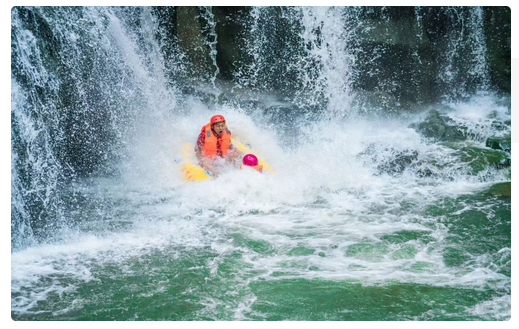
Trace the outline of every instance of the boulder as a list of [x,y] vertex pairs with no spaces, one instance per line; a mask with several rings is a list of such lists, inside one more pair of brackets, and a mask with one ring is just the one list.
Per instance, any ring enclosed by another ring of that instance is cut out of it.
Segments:
[[502,183],[495,184],[491,187],[490,187],[488,191],[490,195],[494,196],[503,197],[511,197],[511,182],[506,182]]
[[398,150],[391,148],[377,149],[375,144],[370,144],[365,150],[357,155],[357,158],[368,157],[370,163],[376,163],[377,165],[376,169],[379,174],[386,173],[392,175],[397,175],[402,173],[409,167],[417,163],[418,159],[418,152],[415,150]]
[[486,143],[486,147],[497,150],[502,150],[511,153],[511,137],[492,137],[487,139]]
[[377,166],[377,169],[381,172],[383,172],[394,175],[397,174],[401,174],[406,168],[410,167],[413,163],[417,161],[418,156],[418,152],[415,150],[406,150],[404,151],[396,152],[393,158]]
[[458,155],[461,161],[469,166],[469,172],[472,174],[476,174],[490,167],[498,169],[506,168],[511,166],[511,158],[505,151],[483,148],[472,145],[460,145],[457,143],[444,143],[443,145],[457,150],[456,154]]
[[458,141],[463,141],[467,139],[467,135],[466,134],[467,128],[463,126],[457,126],[452,119],[440,114],[437,110],[430,110],[423,122],[411,124],[410,127],[414,129],[423,136],[441,141],[449,141],[453,142]]

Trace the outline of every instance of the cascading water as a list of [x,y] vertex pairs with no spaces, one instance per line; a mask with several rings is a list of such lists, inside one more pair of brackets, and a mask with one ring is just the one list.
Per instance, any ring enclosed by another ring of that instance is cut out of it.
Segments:
[[[482,8],[474,8],[470,10],[461,10],[458,8],[449,8],[442,14],[448,25],[448,32],[442,37],[448,40],[445,44],[445,48],[442,55],[443,64],[438,75],[440,87],[444,92],[444,97],[452,98],[469,97],[476,91],[482,93],[488,91],[489,85],[489,76],[486,57],[485,34],[484,29],[483,12]],[[418,15],[427,15],[419,13]]]
[[[467,7],[13,7],[11,17],[11,315],[16,320],[506,320],[511,318],[511,150],[509,8]],[[182,144],[195,141],[202,126],[216,113],[223,114],[234,137],[246,143],[276,169],[274,174],[243,170],[228,170],[214,181],[185,182],[179,169]]]
[[[250,86],[263,92],[284,93],[279,98],[287,100],[302,108],[316,109],[326,104],[328,111],[335,116],[339,116],[337,112],[345,111],[351,101],[350,81],[353,70],[353,57],[347,44],[351,41],[352,31],[345,29],[345,21],[348,22],[354,14],[343,8],[311,7],[298,8],[256,7],[250,12],[253,19],[249,32],[247,53],[252,57],[250,65],[243,68],[247,71],[239,73],[239,86]],[[280,75],[288,78],[279,79]]]

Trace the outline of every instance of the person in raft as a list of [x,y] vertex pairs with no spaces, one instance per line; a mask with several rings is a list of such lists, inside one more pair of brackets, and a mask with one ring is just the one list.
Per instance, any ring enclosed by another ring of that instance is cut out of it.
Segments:
[[221,115],[215,115],[211,117],[210,122],[202,127],[202,128],[195,147],[195,153],[200,166],[214,176],[218,176],[219,173],[218,166],[225,162],[230,163],[237,167],[240,165],[239,160],[244,154],[237,149],[231,142],[231,133],[226,124],[225,118]]

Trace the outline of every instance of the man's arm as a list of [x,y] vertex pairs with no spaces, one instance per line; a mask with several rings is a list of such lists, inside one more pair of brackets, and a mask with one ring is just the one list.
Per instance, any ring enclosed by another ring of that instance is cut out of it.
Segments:
[[205,143],[205,133],[202,131],[198,137],[195,147],[195,154],[198,161],[198,163],[202,164],[203,157],[202,152],[202,148]]
[[195,147],[195,154],[198,161],[198,163],[202,164],[203,159],[201,147],[197,144]]

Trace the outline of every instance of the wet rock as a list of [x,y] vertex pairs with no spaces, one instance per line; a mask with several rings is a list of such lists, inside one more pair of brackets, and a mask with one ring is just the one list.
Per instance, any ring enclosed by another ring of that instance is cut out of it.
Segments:
[[210,69],[210,60],[207,47],[206,46],[198,18],[199,13],[196,7],[182,6],[177,8],[177,31],[178,45],[192,65],[193,74],[196,76],[204,76]]
[[400,174],[409,167],[415,164],[418,158],[418,152],[415,150],[396,150],[392,148],[377,149],[374,144],[370,144],[365,150],[357,155],[357,158],[368,157],[366,164],[371,163],[378,163],[376,169],[379,174],[384,173],[392,175]]
[[437,177],[439,176],[437,172],[434,171],[429,168],[419,168],[416,172],[416,174],[420,177],[424,178],[425,177]]
[[415,49],[417,47],[427,47],[431,45],[427,35],[423,31],[412,12],[408,15],[393,20],[371,19],[365,19],[363,27],[360,31],[360,35],[363,39],[378,43],[383,43],[393,45],[404,45],[407,47]]
[[493,121],[491,125],[493,129],[497,130],[498,131],[505,131],[510,130],[511,125],[511,121],[508,120],[503,122],[499,121],[495,120],[497,121]]
[[463,141],[467,139],[466,132],[468,128],[461,126],[457,126],[452,119],[442,115],[436,110],[431,110],[423,121],[419,123],[410,124],[410,128],[413,128],[423,136],[441,141]]
[[489,188],[489,194],[493,196],[504,197],[511,197],[511,182],[506,182],[504,183],[500,183],[496,184]]
[[216,46],[217,54],[216,60],[220,71],[220,77],[226,80],[230,81],[234,79],[234,72],[240,69],[242,64],[247,61],[247,54],[246,47],[243,46],[243,39],[246,28],[244,22],[250,13],[251,7],[216,7],[212,7],[215,18],[216,25],[215,29],[218,37]]
[[489,6],[484,8],[484,21],[485,36],[487,48],[487,56],[490,78],[493,85],[506,94],[510,94],[511,88],[511,62],[510,58],[511,48],[511,12],[510,8],[505,6],[501,7],[493,7]]
[[417,161],[418,152],[414,150],[405,150],[407,151],[397,152],[394,157],[394,158],[376,167],[381,172],[385,172],[391,174],[399,174],[403,172],[406,168],[410,167],[413,163]]
[[509,153],[511,153],[511,137],[506,137],[502,138],[498,137],[492,137],[487,139],[486,144],[487,147],[498,150],[503,150]]
[[454,143],[446,143],[443,145],[457,150],[457,154],[462,162],[466,163],[469,167],[469,172],[472,174],[476,174],[488,168],[494,168],[499,169],[506,168],[511,166],[511,159],[508,153],[498,150],[482,148],[471,145],[461,145]]

